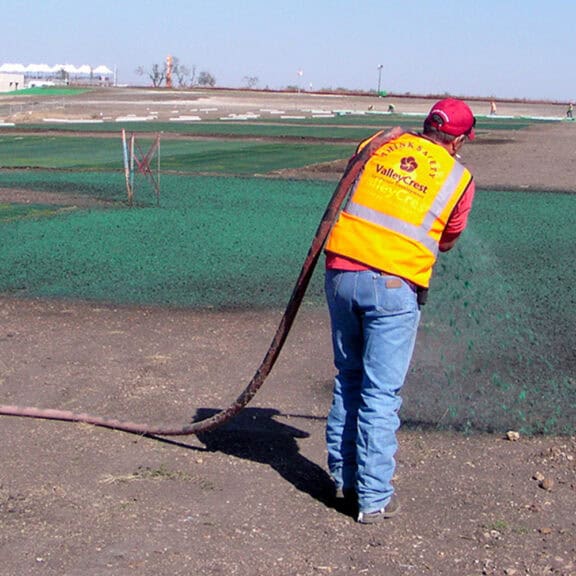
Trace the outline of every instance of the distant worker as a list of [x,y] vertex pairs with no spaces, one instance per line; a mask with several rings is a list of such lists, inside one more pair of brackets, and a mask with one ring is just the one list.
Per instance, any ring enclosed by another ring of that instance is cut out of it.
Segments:
[[388,112],[391,113],[395,113],[395,108],[394,104],[390,103],[388,106]]
[[573,119],[573,104],[574,103],[570,102],[566,113],[567,118]]
[[332,405],[327,419],[326,436],[329,470],[333,480],[336,499],[357,509],[359,523],[370,524],[394,516],[400,508],[392,483],[397,445],[396,433],[400,425],[398,413],[402,402],[400,395],[413,353],[420,316],[438,253],[450,250],[466,227],[475,189],[471,173],[455,159],[465,142],[474,138],[475,117],[467,104],[457,99],[448,98],[435,103],[425,120],[422,134],[398,129],[376,134],[360,143],[353,159],[365,163],[349,194],[349,198],[327,240],[325,291],[330,314],[335,368],[337,372],[334,381]]
[[496,104],[494,100],[492,100],[490,104],[490,115],[496,115],[497,113],[497,109]]

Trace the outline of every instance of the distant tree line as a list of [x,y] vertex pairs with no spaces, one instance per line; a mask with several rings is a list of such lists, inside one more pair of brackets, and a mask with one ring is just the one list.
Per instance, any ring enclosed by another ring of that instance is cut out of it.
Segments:
[[[215,87],[216,83],[216,78],[208,71],[203,70],[198,73],[195,64],[191,67],[183,65],[177,57],[173,57],[171,71],[173,84],[181,88],[197,86]],[[135,73],[140,76],[144,76],[148,77],[154,87],[159,87],[166,83],[168,72],[168,62],[161,64],[153,63],[150,67],[138,66]]]

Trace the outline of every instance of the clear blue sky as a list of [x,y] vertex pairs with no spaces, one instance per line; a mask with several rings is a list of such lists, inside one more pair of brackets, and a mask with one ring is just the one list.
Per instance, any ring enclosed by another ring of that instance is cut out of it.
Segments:
[[576,5],[573,0],[311,0],[111,0],[0,0],[2,31],[0,62],[101,65],[117,70],[118,83],[145,83],[134,72],[139,65],[149,68],[155,63],[163,64],[167,55],[177,56],[182,64],[212,73],[218,86],[244,87],[246,77],[258,77],[258,87],[275,89],[300,84],[303,89],[343,88],[368,90],[377,88],[381,64],[381,88],[391,92],[542,99],[576,100],[576,75],[574,71],[576,36],[573,31]]

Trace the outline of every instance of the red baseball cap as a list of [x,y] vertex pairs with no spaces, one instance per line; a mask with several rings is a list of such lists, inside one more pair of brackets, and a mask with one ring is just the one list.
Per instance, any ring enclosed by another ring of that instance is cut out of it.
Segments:
[[437,102],[430,111],[425,121],[442,132],[455,136],[459,136],[465,134],[469,140],[473,140],[475,136],[474,128],[476,121],[471,109],[464,101],[453,98],[447,98]]

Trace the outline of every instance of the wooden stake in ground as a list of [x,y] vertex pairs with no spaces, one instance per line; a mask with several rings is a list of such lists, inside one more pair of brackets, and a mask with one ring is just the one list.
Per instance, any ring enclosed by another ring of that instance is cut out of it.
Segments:
[[127,192],[128,202],[131,207],[133,200],[133,192],[131,170],[129,158],[128,149],[126,138],[126,133],[124,129],[122,129],[122,140],[123,156],[124,166],[125,180]]

